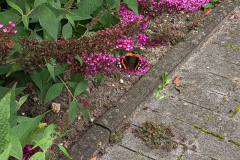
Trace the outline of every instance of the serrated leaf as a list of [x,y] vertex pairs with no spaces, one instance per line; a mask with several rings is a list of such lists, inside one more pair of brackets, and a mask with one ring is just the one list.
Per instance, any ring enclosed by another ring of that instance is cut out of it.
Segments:
[[78,11],[79,11],[85,14],[90,14],[95,10],[102,5],[103,1],[104,0],[90,0],[92,1],[86,0],[81,0],[79,4]]
[[28,140],[29,140],[32,133],[38,126],[38,125],[42,118],[46,113],[43,114],[38,116],[34,118],[29,119],[31,120],[26,120],[16,126],[12,128],[12,131],[15,132],[18,137],[20,142],[22,146],[23,147],[28,144]]
[[8,24],[10,20],[11,21],[14,23],[18,22],[21,18],[21,16],[19,16],[19,15],[12,12],[8,10],[7,11],[1,12],[0,13],[0,18],[1,16],[0,20],[0,24]]
[[125,4],[126,3],[128,7],[129,8],[138,16],[138,7],[137,0],[123,0]]
[[46,5],[42,4],[39,8],[38,12],[39,16],[39,22],[42,27],[57,41],[58,31],[58,22],[55,15]]
[[28,17],[25,15],[23,15],[22,18],[23,23],[25,28],[28,30],[29,21],[29,17]]
[[30,11],[30,5],[27,3],[25,3],[26,14],[27,13],[31,12]]
[[57,97],[61,94],[64,84],[62,83],[59,83],[52,85],[49,89],[46,96],[45,103],[43,104],[45,104],[50,101]]
[[48,0],[35,0],[34,3],[34,5],[33,9],[37,8],[38,6],[46,2]]
[[23,16],[23,12],[21,8],[14,3],[9,0],[7,0],[8,5],[15,9],[16,10]]
[[72,101],[69,108],[69,125],[76,119],[78,112],[77,102],[76,101]]
[[72,159],[69,155],[67,151],[62,145],[58,144],[57,143],[58,146],[68,158]]
[[4,144],[5,137],[8,135],[9,128],[10,130],[10,125],[8,121],[10,117],[10,101],[11,95],[12,94],[8,93],[0,100],[0,118],[1,116],[0,121],[0,149]]
[[10,129],[9,131],[9,135],[7,139],[8,141],[9,142],[13,144],[11,145],[15,146],[11,148],[10,155],[18,159],[22,159],[23,155],[22,147],[18,138],[16,134]]
[[84,92],[87,88],[88,84],[88,81],[86,80],[82,81],[77,85],[77,86],[74,93],[74,97],[75,97],[80,94]]
[[0,154],[0,159],[3,160],[8,160],[9,155],[12,147],[12,145],[10,142],[7,148],[8,149],[5,149],[3,153]]
[[20,98],[19,103],[20,108],[21,106],[27,99],[29,95],[29,94],[26,95]]
[[72,37],[72,27],[70,23],[68,23],[64,25],[62,29],[62,35],[63,35],[65,39]]
[[31,155],[30,160],[45,160],[45,154],[42,152],[39,152],[35,153],[32,157]]
[[47,62],[47,67],[50,74],[53,80],[56,82],[54,68],[54,66],[48,63]]
[[81,75],[77,73],[71,73],[71,81],[74,82],[79,82],[84,80],[84,79],[83,75]]

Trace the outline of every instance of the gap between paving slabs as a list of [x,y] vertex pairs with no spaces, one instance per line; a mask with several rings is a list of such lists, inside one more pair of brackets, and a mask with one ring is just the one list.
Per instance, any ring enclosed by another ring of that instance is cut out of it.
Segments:
[[[236,0],[232,0],[230,4],[227,0],[227,2],[222,2],[205,18],[203,23],[197,31],[193,30],[188,34],[188,38],[184,41],[179,43],[171,50],[156,64],[151,68],[149,72],[144,75],[120,100],[117,105],[117,107],[113,107],[108,111],[87,131],[85,135],[68,150],[69,155],[74,159],[88,160],[95,156],[100,150],[105,147],[109,140],[110,133],[112,133],[118,129],[123,124],[138,110],[140,105],[148,99],[156,90],[158,85],[162,83],[161,80],[161,75],[163,71],[169,73],[168,79],[172,79],[176,71],[194,54],[201,48],[204,44],[219,28],[229,17],[234,11],[237,5],[238,7],[240,3]],[[68,159],[64,154],[60,159],[63,160]]]

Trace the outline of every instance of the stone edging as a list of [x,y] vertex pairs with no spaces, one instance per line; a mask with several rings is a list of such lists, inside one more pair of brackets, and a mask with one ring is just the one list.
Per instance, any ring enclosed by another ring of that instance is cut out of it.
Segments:
[[[240,4],[237,0],[232,0],[231,3],[227,1],[222,2],[205,18],[203,23],[197,31],[192,30],[187,36],[187,40],[179,43],[172,49],[151,68],[149,72],[147,73],[123,96],[117,104],[117,107],[113,107],[108,111],[96,122],[99,125],[94,125],[81,137],[79,141],[74,144],[68,151],[70,156],[75,160],[89,160],[93,157],[98,153],[100,149],[105,147],[109,141],[110,132],[112,133],[122,126],[136,111],[141,104],[145,102],[153,93],[157,91],[158,85],[162,83],[161,78],[162,71],[170,73],[169,74],[168,78],[172,78],[177,70],[197,52],[204,44],[221,26],[233,13],[237,6],[238,8]],[[70,159],[63,155],[60,160]]]

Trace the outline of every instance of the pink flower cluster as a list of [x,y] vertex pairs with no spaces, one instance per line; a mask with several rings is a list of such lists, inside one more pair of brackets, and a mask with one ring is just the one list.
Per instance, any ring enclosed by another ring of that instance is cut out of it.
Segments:
[[163,11],[164,8],[168,8],[166,9],[170,12],[176,11],[179,12],[184,10],[191,11],[196,10],[201,8],[201,5],[206,5],[208,4],[210,0],[162,0],[158,2],[154,1],[156,0],[151,0],[151,6],[146,6],[150,4],[146,2],[149,0],[138,0],[138,4],[149,8],[150,7],[157,12],[159,11]]
[[[119,71],[122,73],[126,72],[129,76],[131,74],[134,75],[139,75],[145,73],[150,69],[150,65],[147,60],[144,59],[140,57],[142,68],[138,70],[133,70],[131,71],[127,69],[119,68],[118,68],[116,64],[121,58],[120,56],[116,57],[115,57],[111,54],[106,54],[98,53],[100,54],[94,53],[96,54],[92,54],[84,56],[83,57],[83,65],[81,66],[80,67],[79,63],[73,63],[68,60],[68,63],[72,64],[69,68],[74,71],[78,72],[85,75],[89,75],[98,74],[102,72],[106,72]],[[83,102],[85,106],[84,100],[79,100],[79,104]],[[121,57],[124,58],[125,58],[125,56]]]
[[[138,75],[147,73],[150,68],[150,65],[148,61],[141,57],[138,59],[141,61],[141,65],[142,65],[141,69],[137,70],[133,70],[131,71],[128,69],[120,68],[116,67],[116,70],[120,71],[122,73],[126,73],[128,75]],[[121,58],[125,58],[125,56],[119,56],[117,57],[116,58],[116,62],[120,61]]]
[[123,39],[118,39],[117,41],[118,45],[117,43],[116,48],[121,48],[126,50],[129,51],[132,49],[133,49],[134,45],[134,40],[131,38],[127,38],[127,36],[123,36],[122,34]]
[[14,30],[15,24],[10,21],[9,20],[9,24],[10,25],[6,26],[2,24],[0,24],[0,28],[2,28],[2,32],[9,33],[15,33],[16,35],[17,31],[18,30]]
[[[33,155],[38,152],[40,148],[38,147],[37,147],[33,149],[32,150],[33,145],[27,145],[22,149],[23,153],[23,159],[21,160],[27,160]],[[13,157],[9,157],[8,160],[18,160],[18,159]]]
[[138,40],[137,43],[138,46],[141,47],[145,45],[149,42],[150,42],[150,38],[143,33],[140,33],[137,37]]
[[120,9],[117,11],[119,11],[119,15],[123,16],[120,19],[122,25],[126,24],[126,23],[139,21],[140,23],[139,25],[140,29],[144,29],[146,28],[148,24],[148,20],[143,20],[146,18],[142,15],[137,16],[133,11],[128,10],[127,6],[120,6]]

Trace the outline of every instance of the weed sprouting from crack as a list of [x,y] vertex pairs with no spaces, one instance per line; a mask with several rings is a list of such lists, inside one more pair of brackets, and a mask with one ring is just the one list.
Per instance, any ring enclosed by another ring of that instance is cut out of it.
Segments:
[[115,131],[117,132],[112,133],[110,136],[109,140],[114,143],[119,142],[121,142],[123,137],[124,137],[122,133],[119,131]]
[[167,149],[169,151],[178,147],[178,143],[172,140],[171,137],[174,137],[176,133],[171,130],[171,128],[169,128],[163,125],[164,124],[157,125],[156,122],[148,122],[148,121],[145,123],[143,123],[143,127],[139,127],[134,130],[133,131],[134,134],[143,139],[144,143],[146,143],[146,145],[153,149],[158,148],[163,144],[163,149]]

